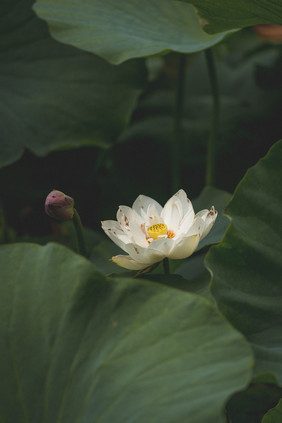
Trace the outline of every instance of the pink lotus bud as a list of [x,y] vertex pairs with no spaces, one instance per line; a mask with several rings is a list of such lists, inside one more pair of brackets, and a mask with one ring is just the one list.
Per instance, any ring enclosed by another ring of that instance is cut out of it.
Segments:
[[49,194],[46,199],[45,204],[45,211],[47,215],[53,218],[60,220],[72,220],[74,213],[74,199],[71,197],[66,195],[62,192],[57,190],[52,190]]

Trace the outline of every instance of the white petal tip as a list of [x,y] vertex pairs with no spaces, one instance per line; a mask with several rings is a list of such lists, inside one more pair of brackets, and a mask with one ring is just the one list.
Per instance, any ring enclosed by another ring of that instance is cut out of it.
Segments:
[[116,255],[118,256],[113,256],[110,260],[117,265],[121,267],[125,268],[129,270],[141,270],[147,267],[148,267],[148,265],[143,263],[139,263],[137,262],[128,255]]

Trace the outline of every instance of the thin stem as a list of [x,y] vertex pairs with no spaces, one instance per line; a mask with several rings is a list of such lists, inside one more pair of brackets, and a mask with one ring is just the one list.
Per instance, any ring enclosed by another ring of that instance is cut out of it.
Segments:
[[7,226],[5,217],[4,212],[4,211],[1,205],[0,206],[0,243],[1,241],[1,237],[3,243],[9,243],[9,239]]
[[184,54],[180,54],[179,57],[178,69],[178,73],[176,85],[175,98],[174,115],[173,132],[171,148],[172,160],[172,180],[171,187],[173,193],[179,189],[181,182],[181,153],[182,123],[184,108],[185,81],[186,57]]
[[228,414],[226,410],[225,411],[226,423],[232,423],[231,419]]
[[169,262],[168,258],[164,258],[163,261],[163,265],[165,274],[170,274],[169,263]]
[[212,97],[213,102],[212,109],[211,119],[210,130],[207,147],[206,177],[206,186],[210,186],[215,185],[215,177],[216,155],[216,146],[218,135],[220,123],[220,93],[219,84],[214,61],[214,57],[213,53],[211,49],[205,50],[205,54],[209,77]]
[[77,241],[77,249],[79,254],[86,256],[86,252],[85,243],[83,232],[83,228],[80,217],[76,209],[74,209],[74,212],[73,221],[75,229]]

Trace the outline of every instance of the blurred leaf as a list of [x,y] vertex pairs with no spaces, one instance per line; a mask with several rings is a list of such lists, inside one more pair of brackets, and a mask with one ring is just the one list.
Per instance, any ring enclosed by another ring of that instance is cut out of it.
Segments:
[[155,271],[137,277],[146,278],[171,288],[175,288],[183,291],[197,294],[205,298],[211,303],[215,304],[215,301],[210,292],[210,281],[211,279],[210,274],[204,265],[205,254],[202,254],[197,256],[193,256],[185,260],[180,260],[181,264],[177,266],[178,261],[170,261],[170,274],[163,273],[162,264],[161,262]]
[[276,407],[268,411],[265,415],[262,420],[262,423],[281,423],[282,419],[282,399],[280,399],[280,400]]
[[206,49],[223,39],[226,33],[214,36],[209,35],[202,30],[193,7],[178,1],[168,0],[122,0],[118,2],[114,0],[85,0],[82,4],[81,0],[38,0],[33,8],[39,16],[48,22],[52,34],[57,40],[97,54],[112,63],[118,64],[131,58],[147,56],[171,50],[185,53],[189,53]]
[[171,289],[143,280],[106,278],[88,261],[64,247],[52,244],[42,247],[30,244],[15,244],[0,247],[0,267],[3,278],[0,287],[1,341],[1,401],[0,410],[1,420],[9,422],[79,422],[100,421],[112,423],[136,422],[173,423],[187,420],[192,423],[218,423],[224,421],[222,410],[225,400],[234,392],[245,387],[249,380],[252,360],[249,346],[243,337],[228,324],[211,304],[197,296]]
[[209,274],[205,268],[204,264],[204,260],[205,254],[194,255],[187,259],[182,261],[182,264],[178,267],[176,268],[175,273],[180,275],[184,277],[185,279],[190,280],[196,280],[200,279],[203,275],[203,273],[208,274]]
[[274,372],[280,384],[282,380],[282,312],[281,305],[282,287],[281,283],[282,275],[282,228],[281,224],[282,214],[282,193],[281,189],[282,181],[282,141],[278,141],[272,148],[265,158],[248,171],[236,190],[234,195],[226,210],[232,221],[222,242],[217,246],[211,248],[207,256],[206,264],[211,269],[213,276],[212,292],[218,304],[219,308],[231,323],[247,337],[254,350],[256,359],[254,373],[258,374],[262,372]]
[[1,31],[0,53],[1,117],[1,135],[0,166],[5,166],[17,160],[26,148],[38,155],[44,155],[52,150],[60,148],[71,148],[90,145],[106,148],[112,144],[127,124],[146,79],[146,72],[142,61],[132,61],[120,67],[114,67],[97,57],[72,47],[61,44],[52,39],[48,32],[46,24],[31,11],[32,0],[3,0],[0,7],[2,18],[0,23]]
[[211,302],[215,301],[214,300],[210,292],[210,285],[211,277],[209,272],[205,267],[204,262],[205,254],[201,254],[196,256],[193,256],[187,259],[175,270],[175,274],[183,277],[186,283],[183,283],[183,289],[189,292],[193,292],[206,298]]
[[[267,410],[276,405],[280,398],[282,393],[282,389],[274,385],[266,384],[252,384],[246,390],[235,394],[233,396],[227,403],[226,409],[232,423],[261,423],[263,417]],[[280,419],[279,423],[281,423]]]
[[205,30],[210,34],[237,28],[241,28],[258,24],[282,24],[282,5],[280,0],[262,0],[258,1],[248,0],[217,0],[216,2],[212,0],[181,0],[187,3],[194,5],[198,11],[201,23]]
[[252,382],[254,383],[261,384],[268,384],[277,385],[277,379],[273,373],[269,373],[265,372],[267,373],[261,373],[258,375],[252,378]]

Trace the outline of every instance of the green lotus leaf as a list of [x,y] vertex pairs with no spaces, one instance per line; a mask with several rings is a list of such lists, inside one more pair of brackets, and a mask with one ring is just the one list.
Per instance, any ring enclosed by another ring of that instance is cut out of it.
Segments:
[[132,61],[119,67],[112,66],[98,57],[69,46],[57,42],[49,35],[46,23],[39,19],[31,9],[32,0],[2,0],[0,7],[1,15],[6,18],[1,19],[0,72],[0,108],[1,116],[0,133],[0,166],[5,166],[19,159],[25,148],[40,156],[59,148],[71,148],[92,145],[102,148],[109,148],[128,123],[139,95],[146,81],[145,65],[142,61]]
[[282,193],[281,189],[282,181],[282,141],[278,141],[271,149],[264,159],[260,160],[254,167],[249,170],[237,188],[233,197],[226,210],[232,221],[221,243],[217,246],[211,248],[208,253],[206,263],[213,275],[212,292],[221,311],[233,325],[245,335],[253,347],[256,359],[254,373],[273,372],[282,383],[282,310],[281,306],[282,286],[282,263],[281,259],[282,249]]
[[244,388],[250,379],[252,360],[251,349],[243,336],[229,325],[216,308],[199,296],[169,288],[144,280],[120,278],[108,278],[100,273],[90,262],[65,247],[53,243],[43,247],[33,244],[16,244],[0,247],[1,282],[0,286],[1,358],[0,366],[1,374],[0,388],[1,398],[0,411],[1,421],[8,423],[37,422],[87,423],[91,421],[107,423],[141,422],[168,423],[187,421],[194,423],[215,423],[224,422],[223,410],[224,402],[233,392]]
[[69,44],[94,53],[102,57],[111,63],[118,64],[131,58],[148,56],[158,53],[170,51],[189,53],[203,50],[221,41],[226,34],[212,35],[207,34],[201,27],[194,8],[190,5],[179,1],[167,0],[119,0],[86,0],[82,2],[78,0],[38,0],[35,4],[34,9],[39,17],[47,21],[52,35],[56,39],[64,43]]
[[282,4],[280,0],[262,0],[258,1],[248,0],[217,0],[216,2],[212,0],[181,0],[195,6],[198,12],[202,25],[207,32],[212,34],[236,28],[241,28],[251,26],[258,24],[282,24]]

